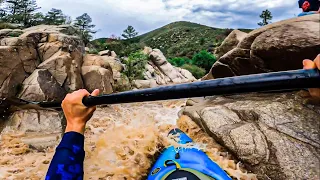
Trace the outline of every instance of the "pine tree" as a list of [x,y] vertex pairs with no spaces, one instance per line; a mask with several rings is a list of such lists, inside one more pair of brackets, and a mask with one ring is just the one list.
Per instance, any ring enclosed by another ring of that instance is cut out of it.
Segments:
[[2,22],[4,17],[6,16],[6,12],[2,7],[3,1],[5,0],[0,0],[0,8],[1,6],[0,11],[0,22]]
[[7,0],[5,6],[4,10],[6,13],[4,17],[3,18],[6,22],[22,24],[25,27],[30,27],[32,24],[32,20],[36,10],[40,9],[40,7],[38,7],[36,1],[34,0]]
[[90,41],[92,38],[92,34],[96,33],[96,31],[92,29],[96,26],[92,24],[92,20],[90,16],[86,13],[84,13],[84,14],[76,18],[76,19],[73,25],[79,30],[79,34],[83,41],[86,46]]
[[58,25],[65,24],[67,19],[66,19],[67,17],[63,14],[62,10],[58,9],[52,8],[46,15],[44,18],[45,24],[50,25]]
[[262,26],[270,24],[273,17],[271,13],[267,8],[265,11],[262,11],[262,15],[261,13],[260,17],[262,20],[262,22],[259,22],[258,25],[261,26]]
[[129,25],[127,28],[127,29],[124,30],[122,36],[123,37],[126,39],[130,39],[136,37],[138,35],[138,31],[137,33],[136,30],[133,28],[134,27]]
[[7,0],[4,5],[3,12],[3,18],[2,16],[3,21],[13,23],[21,23],[17,20],[19,19],[19,15],[18,15],[20,7],[19,6],[19,2],[20,4],[21,0]]
[[22,2],[20,6],[22,7],[20,13],[22,16],[22,23],[23,23],[25,27],[30,27],[31,25],[30,23],[36,10],[40,9],[41,8],[37,6],[36,0],[21,0]]
[[33,15],[32,16],[30,19],[29,24],[29,26],[34,26],[42,24],[45,24],[44,17],[44,16],[41,12],[37,12],[39,13],[36,13]]

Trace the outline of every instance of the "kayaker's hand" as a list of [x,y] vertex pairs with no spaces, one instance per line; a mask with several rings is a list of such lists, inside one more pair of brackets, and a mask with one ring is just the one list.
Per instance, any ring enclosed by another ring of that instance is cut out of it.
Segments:
[[[318,68],[320,71],[320,53],[315,59],[314,61],[310,60],[307,60],[309,59],[303,61],[304,69],[313,69]],[[309,91],[312,97],[314,97],[320,99],[320,88],[315,88],[313,89],[309,89]]]
[[[93,114],[96,109],[96,107],[91,107],[89,108],[83,105],[82,100],[85,97],[90,95],[90,94],[87,90],[83,89],[82,89],[67,95],[63,101],[62,106],[67,122],[66,132],[72,132],[70,131],[77,132],[83,134],[84,134],[86,122],[89,121]],[[97,89],[92,92],[91,96],[95,96],[99,95],[99,90]]]

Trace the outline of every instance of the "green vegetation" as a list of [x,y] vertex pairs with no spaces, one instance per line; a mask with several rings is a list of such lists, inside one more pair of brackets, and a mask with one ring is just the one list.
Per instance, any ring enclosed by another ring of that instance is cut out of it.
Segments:
[[[19,28],[25,28],[42,24],[51,25],[73,24],[71,18],[63,13],[62,10],[53,8],[45,14],[36,11],[41,8],[37,6],[36,0],[5,0],[7,1],[0,0],[0,6],[4,8],[0,8],[0,29],[4,29],[6,28],[10,29]],[[92,24],[92,20],[90,16],[85,12],[82,16],[77,17],[73,25],[76,29],[72,35],[77,35],[81,37],[85,45],[89,43],[92,38],[92,34],[96,32],[92,29],[96,26]]]
[[143,75],[145,68],[145,66],[148,61],[148,56],[144,54],[140,51],[136,51],[138,52],[132,53],[126,58],[122,59],[122,63],[124,63],[126,67],[123,73],[129,78],[130,82],[133,80],[140,79],[144,79]]
[[260,26],[264,26],[270,24],[273,17],[271,12],[267,9],[261,12],[263,13],[260,15],[260,17],[262,20],[262,22],[259,22],[258,25]]
[[0,22],[0,29],[15,29],[19,28],[13,25],[8,23],[4,23]]
[[29,27],[33,25],[33,20],[38,18],[35,16],[40,16],[34,12],[39,9],[35,0],[7,0],[4,5],[4,7],[1,11],[0,21],[9,23],[20,24],[24,26],[25,27]]
[[105,50],[107,46],[107,48],[114,51],[121,56],[128,56],[132,50],[137,50],[147,46],[160,49],[168,59],[176,57],[186,57],[190,59],[194,56],[193,55],[203,50],[209,50],[220,45],[225,38],[231,31],[229,32],[225,29],[214,28],[194,23],[182,21],[180,22],[175,22],[150,32],[130,39],[109,41],[112,38],[103,38],[97,39],[91,42],[94,47],[99,50]]
[[46,16],[42,19],[44,20],[44,24],[51,25],[58,25],[65,24],[67,21],[67,16],[63,14],[62,10],[53,8],[45,15]]
[[185,65],[181,66],[181,68],[185,69],[192,73],[195,78],[199,79],[206,75],[206,70],[195,65],[189,64],[183,64]]
[[87,45],[90,41],[92,38],[92,34],[96,33],[97,32],[92,29],[96,26],[92,24],[92,20],[90,16],[86,13],[84,13],[84,14],[76,18],[76,19],[73,25],[75,27],[79,30],[79,35],[82,39],[85,45]]
[[126,39],[131,39],[137,36],[138,35],[138,31],[137,33],[136,30],[132,27],[134,26],[128,26],[127,29],[124,30],[122,36],[123,37]]
[[207,52],[208,51],[203,50],[202,51],[195,55],[192,59],[192,64],[205,69],[208,73],[209,72],[212,66],[216,61],[216,57],[212,54]]
[[[20,28],[24,28],[38,25],[42,24],[51,25],[59,25],[69,23],[70,25],[71,21],[68,16],[64,15],[62,11],[59,9],[52,8],[51,10],[44,15],[44,14],[40,12],[35,12],[41,7],[38,7],[36,1],[34,0],[8,0],[2,5],[4,8],[0,10],[0,24],[9,23]],[[5,25],[0,25],[3,26]]]
[[177,57],[167,60],[173,65],[177,67],[180,67],[184,65],[185,64],[190,64],[193,62],[188,58],[184,57],[180,58],[182,57]]
[[177,67],[180,67],[189,71],[198,79],[203,77],[207,72],[209,72],[212,66],[216,61],[216,60],[215,56],[208,52],[204,50],[201,51],[193,56],[192,60],[188,58],[184,57],[183,58],[179,57],[173,58],[168,60],[171,64]]

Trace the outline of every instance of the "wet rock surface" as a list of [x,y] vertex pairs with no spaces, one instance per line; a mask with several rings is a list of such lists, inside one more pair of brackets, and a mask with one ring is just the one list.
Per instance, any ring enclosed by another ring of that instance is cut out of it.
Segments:
[[258,179],[319,179],[320,145],[319,133],[320,121],[320,107],[312,105],[305,104],[304,99],[296,93],[291,93],[267,94],[257,94],[239,95],[220,97],[214,97],[202,102],[186,107],[182,113],[190,117],[212,137],[231,152],[252,171],[258,175]]

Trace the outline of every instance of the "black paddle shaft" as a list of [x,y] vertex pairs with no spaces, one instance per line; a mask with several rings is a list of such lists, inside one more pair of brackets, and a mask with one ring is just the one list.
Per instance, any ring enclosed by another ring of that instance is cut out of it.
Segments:
[[279,72],[259,74],[250,75],[233,77],[202,81],[191,83],[181,84],[169,86],[163,86],[155,88],[124,92],[114,94],[92,97],[94,96],[87,97],[83,99],[83,104],[88,107],[97,105],[139,102],[175,99],[207,96],[239,93],[260,92],[265,91],[288,90],[311,88],[320,88],[320,75],[319,70],[315,69],[309,70],[299,70]]

